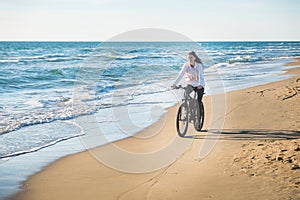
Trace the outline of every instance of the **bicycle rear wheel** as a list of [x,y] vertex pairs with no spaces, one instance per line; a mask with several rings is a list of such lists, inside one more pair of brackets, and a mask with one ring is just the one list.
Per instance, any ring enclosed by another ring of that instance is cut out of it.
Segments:
[[178,110],[177,116],[176,123],[177,132],[180,137],[184,137],[186,134],[188,127],[188,107],[186,103],[182,103],[184,104],[181,104]]
[[204,106],[202,102],[201,102],[200,106],[196,106],[195,118],[194,123],[194,127],[197,131],[201,131],[203,127],[204,121]]

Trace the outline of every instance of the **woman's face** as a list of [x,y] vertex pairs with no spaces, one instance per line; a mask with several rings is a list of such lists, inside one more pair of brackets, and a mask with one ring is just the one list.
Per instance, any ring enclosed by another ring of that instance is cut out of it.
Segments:
[[190,53],[188,56],[188,61],[193,64],[194,63],[196,58],[192,55]]

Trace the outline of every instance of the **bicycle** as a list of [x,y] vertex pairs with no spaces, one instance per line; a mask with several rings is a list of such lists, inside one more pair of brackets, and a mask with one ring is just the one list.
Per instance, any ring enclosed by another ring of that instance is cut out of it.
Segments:
[[196,92],[194,92],[194,97],[190,96],[191,92],[189,92],[190,88],[188,87],[183,87],[180,85],[174,88],[177,89],[184,89],[184,93],[183,97],[182,102],[178,110],[177,116],[176,123],[177,132],[180,137],[184,137],[186,134],[188,128],[188,124],[189,122],[193,122],[195,130],[200,132],[203,127],[204,121],[204,107],[202,101],[201,102],[200,106],[198,106],[198,102],[196,96]]

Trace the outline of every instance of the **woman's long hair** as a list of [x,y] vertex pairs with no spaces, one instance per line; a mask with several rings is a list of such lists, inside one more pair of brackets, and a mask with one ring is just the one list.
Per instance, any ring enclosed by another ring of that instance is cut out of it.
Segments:
[[195,59],[196,57],[195,62],[199,63],[203,65],[202,61],[197,55],[194,51],[190,51],[189,53],[188,51],[188,55],[191,55],[195,57]]

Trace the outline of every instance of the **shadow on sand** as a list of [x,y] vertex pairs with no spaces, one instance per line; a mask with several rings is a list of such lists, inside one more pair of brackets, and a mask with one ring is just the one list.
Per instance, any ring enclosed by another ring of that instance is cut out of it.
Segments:
[[183,138],[199,139],[224,140],[285,140],[300,139],[300,131],[288,130],[275,130],[253,129],[230,129],[214,130],[211,129],[207,130],[203,130],[197,134],[193,135],[188,135]]

